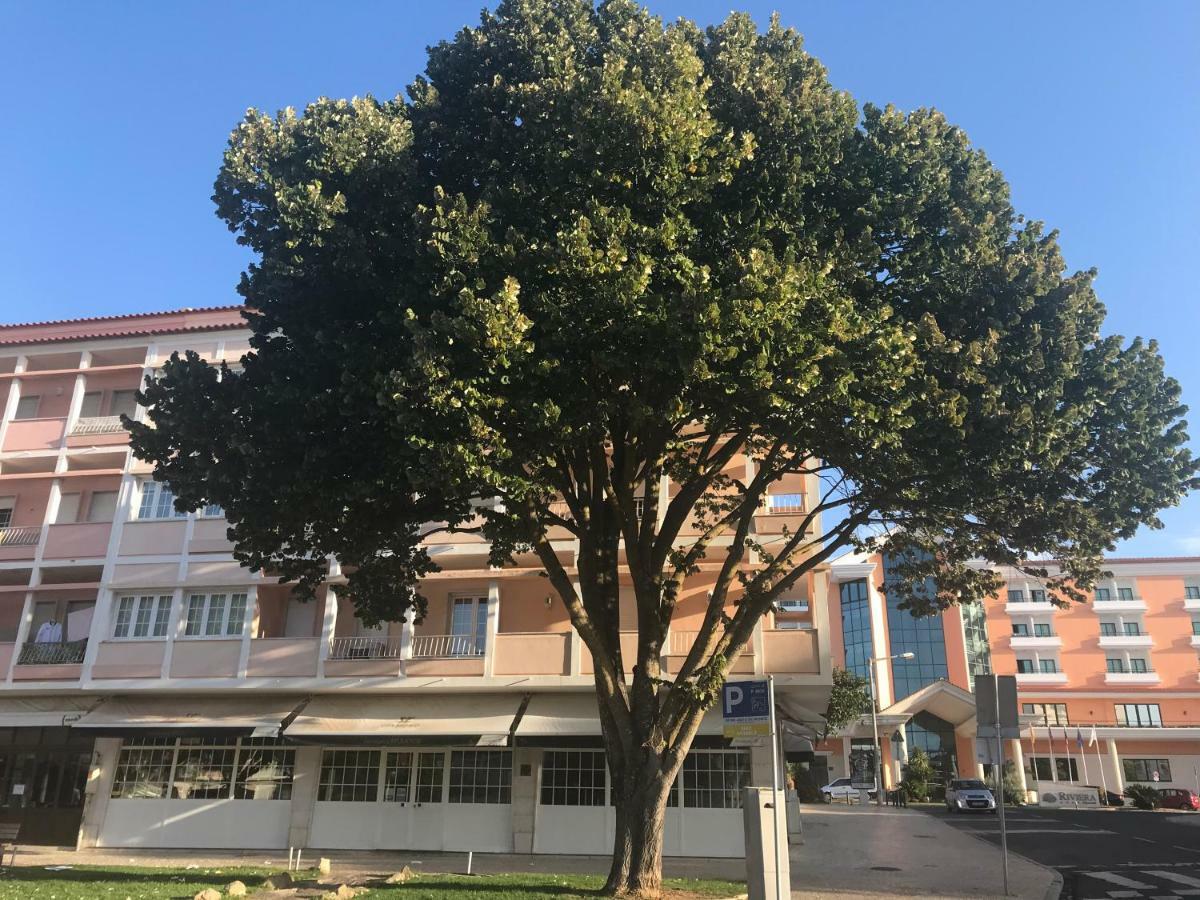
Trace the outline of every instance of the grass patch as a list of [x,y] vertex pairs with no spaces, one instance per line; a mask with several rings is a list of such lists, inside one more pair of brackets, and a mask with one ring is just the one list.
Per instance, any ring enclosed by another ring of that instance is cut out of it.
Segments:
[[[228,867],[187,869],[162,867],[83,866],[61,871],[48,871],[41,867],[17,867],[0,871],[0,898],[16,900],[169,900],[187,900],[204,888],[222,889],[234,879],[244,881],[252,894],[277,869]],[[387,900],[497,900],[565,900],[596,897],[605,880],[603,875],[514,874],[467,876],[423,872],[405,884],[389,885],[374,883],[366,897]],[[716,879],[664,878],[664,892],[677,898],[724,898],[746,892],[744,884]],[[302,877],[314,878],[312,871]]]

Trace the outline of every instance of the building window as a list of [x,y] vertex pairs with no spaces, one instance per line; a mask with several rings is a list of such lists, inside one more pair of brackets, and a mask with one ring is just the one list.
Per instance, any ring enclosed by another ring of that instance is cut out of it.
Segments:
[[247,593],[241,592],[232,594],[219,593],[209,594],[193,594],[189,596],[186,617],[184,634],[188,637],[216,637],[239,636],[244,632],[247,600]]
[[295,750],[278,744],[277,738],[244,738],[240,741],[234,795],[235,799],[246,800],[291,800],[292,786],[295,762]]
[[1046,594],[1045,590],[1039,589],[1030,589],[1030,602],[1035,603],[1042,603],[1046,602]]
[[185,738],[181,742],[172,779],[172,796],[178,799],[221,799],[230,798],[236,752],[236,739],[225,740],[210,738],[193,739]]
[[462,751],[452,751],[451,758],[448,799],[450,803],[491,804],[509,804],[511,800],[511,777],[512,771],[511,750],[466,750]]
[[1130,670],[1134,673],[1146,673],[1149,671],[1146,659],[1135,657],[1130,658]]
[[[1027,758],[1027,773],[1034,780],[1048,782],[1054,780],[1052,776],[1051,759],[1047,757],[1036,756]],[[1067,782],[1075,782],[1079,780],[1079,772],[1076,758],[1066,759],[1059,757],[1054,757],[1054,769],[1058,781]]]
[[457,597],[452,599],[450,630],[452,637],[451,655],[460,656],[483,655],[486,643],[487,599],[483,598],[467,597]]
[[165,637],[168,631],[172,598],[170,595],[145,595],[140,597],[130,596],[123,596],[118,599],[116,616],[113,631],[113,638],[158,638]]
[[1168,782],[1172,781],[1171,767],[1168,759],[1123,759],[1122,764],[1124,779],[1128,782],[1155,782],[1154,774],[1158,774],[1158,781]]
[[1115,704],[1115,712],[1118,725],[1134,727],[1162,727],[1162,722],[1159,704]]
[[1007,592],[1007,602],[1011,604],[1015,604],[1024,602],[1024,592],[1019,589],[1009,589]]
[[1193,636],[1200,636],[1200,619],[1192,619],[1192,632]]
[[1042,719],[1042,724],[1064,726],[1068,725],[1067,706],[1061,703],[1024,703],[1022,707],[1023,714],[1035,715]]
[[285,800],[290,798],[295,750],[280,745],[276,739],[200,738],[138,738],[125,741],[119,754],[111,796],[118,799],[195,799]]
[[1017,673],[1022,674],[1032,673],[1035,671],[1034,664],[1034,660],[1023,658],[1017,658],[1016,663],[1017,669]]
[[975,678],[980,675],[990,674],[992,670],[990,648],[988,641],[985,609],[983,603],[977,601],[961,604],[960,609],[963,626],[964,642],[968,674],[969,688],[974,691]]
[[842,582],[839,589],[845,661],[845,669],[864,679],[869,679],[869,662],[873,655],[871,621],[868,584],[865,579]]
[[1054,674],[1058,672],[1057,661],[1054,659],[1049,659],[1043,658],[1039,660],[1039,669],[1042,674]]
[[1106,669],[1108,673],[1126,673],[1126,668],[1123,658],[1118,658],[1110,657],[1106,659]]
[[1108,588],[1096,588],[1094,592],[1094,597],[1095,601],[1107,601],[1111,599],[1111,590]]
[[1048,623],[1036,623],[1034,627],[1034,634],[1038,637],[1048,637],[1052,636],[1051,628]]
[[1118,600],[1133,600],[1134,596],[1133,589],[1126,587],[1118,587]]
[[1016,623],[1015,621],[1012,625],[1012,630],[1013,636],[1027,637],[1030,633],[1028,623]]
[[413,753],[407,752],[388,752],[385,759],[384,774],[384,789],[383,798],[384,802],[395,802],[406,803],[413,799],[410,794],[411,786]]
[[1111,622],[1100,622],[1100,632],[1101,636],[1115,636],[1118,634],[1117,623]]
[[541,778],[540,804],[548,806],[604,806],[605,802],[607,768],[604,751],[546,751],[543,755]]
[[703,751],[691,753],[685,758],[682,769],[683,781],[683,804],[685,808],[737,809],[742,807],[741,795],[750,778],[748,754],[743,751]]
[[0,529],[5,529],[11,526],[13,509],[15,498],[9,497],[0,498]]
[[1187,585],[1185,588],[1185,599],[1200,599],[1200,585]]
[[40,404],[40,396],[36,395],[26,395],[19,398],[13,417],[14,420],[31,419],[37,418]]
[[1124,625],[1124,633],[1128,636],[1141,636],[1141,631],[1139,623],[1135,622],[1126,622]]
[[162,483],[147,479],[141,482],[141,497],[137,519],[142,520],[156,520],[178,518],[186,518],[186,513],[177,511],[174,506],[174,496],[169,487]]
[[223,518],[225,514],[222,505],[210,502],[202,507],[200,513],[200,517],[211,518]]
[[118,757],[111,796],[120,799],[162,799],[166,797],[170,782],[176,741],[170,738],[139,738],[125,741]]
[[380,751],[356,750],[324,750],[322,758],[322,765],[318,789],[318,800],[325,802],[373,802],[377,799],[380,771]]

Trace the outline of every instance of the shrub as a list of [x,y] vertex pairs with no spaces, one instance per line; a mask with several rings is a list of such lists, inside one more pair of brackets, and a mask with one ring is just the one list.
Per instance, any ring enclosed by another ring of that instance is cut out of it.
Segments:
[[[1026,800],[1025,793],[1020,786],[1019,775],[1013,760],[1006,760],[1004,764],[1003,791],[1003,796],[1005,805],[1017,806],[1024,805]],[[987,783],[994,793],[998,793],[994,774],[988,778]]]
[[1134,806],[1139,809],[1150,810],[1159,808],[1161,804],[1161,796],[1158,790],[1148,785],[1137,784],[1126,786],[1125,796],[1132,800]]
[[796,767],[792,772],[795,788],[800,803],[819,803],[823,801],[819,790],[820,786],[815,778],[811,769]]
[[903,788],[909,800],[919,801],[927,799],[929,791],[929,780],[933,773],[933,768],[928,756],[922,749],[915,749],[910,753],[908,763],[904,770]]

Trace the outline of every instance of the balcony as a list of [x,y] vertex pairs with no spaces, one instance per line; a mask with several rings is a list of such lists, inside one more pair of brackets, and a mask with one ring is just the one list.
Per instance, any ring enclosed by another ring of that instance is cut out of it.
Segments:
[[1144,599],[1137,597],[1118,597],[1105,600],[1093,600],[1094,609],[1099,613],[1146,611],[1148,607]]
[[401,677],[402,640],[400,636],[375,636],[334,637],[330,644],[328,657],[325,666],[325,675],[329,677]]
[[473,635],[451,634],[420,634],[412,636],[411,655],[404,665],[404,673],[409,676],[482,676],[484,672],[485,642]]
[[48,531],[46,545],[42,556],[47,559],[68,559],[101,558],[105,557],[111,532],[111,523],[106,522],[50,524]]
[[1046,635],[1019,635],[1013,634],[1010,640],[1012,649],[1034,649],[1057,648],[1062,646],[1062,637],[1056,634]]
[[782,533],[784,529],[793,533],[804,523],[807,513],[804,493],[785,493],[765,496],[755,521],[755,528],[758,533],[773,534]]
[[83,417],[79,418],[71,430],[70,436],[111,434],[125,431],[119,415],[113,416],[103,416]]
[[1200,649],[1200,632],[1195,632],[1191,637],[1190,642],[1192,647],[1196,649]]
[[40,450],[57,449],[62,443],[66,422],[66,418],[43,418],[39,419],[23,419],[10,421],[1,449],[5,451]]
[[1100,635],[1099,646],[1105,649],[1148,649],[1152,647],[1152,639],[1150,635],[1145,633],[1132,634]]
[[1184,609],[1187,611],[1200,612],[1200,597],[1188,597],[1184,599]]
[[1018,685],[1034,686],[1043,685],[1062,685],[1068,682],[1067,674],[1063,672],[1018,672],[1015,677]]
[[41,526],[0,527],[0,560],[33,559],[41,532]]
[[82,665],[88,642],[86,638],[80,640],[64,642],[27,642],[21,648],[13,674],[14,680],[46,681],[51,680],[79,680]]
[[1005,610],[1006,614],[1011,615],[1054,613],[1058,608],[1048,600],[1031,601],[1031,600],[1014,601],[1010,600],[1006,603]]
[[1161,680],[1155,671],[1138,672],[1105,672],[1105,684],[1122,685],[1135,685],[1158,684]]

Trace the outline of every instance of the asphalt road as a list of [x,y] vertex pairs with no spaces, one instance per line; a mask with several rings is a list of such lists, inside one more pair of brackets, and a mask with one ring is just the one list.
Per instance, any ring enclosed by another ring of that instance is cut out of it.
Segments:
[[[1147,812],[1132,810],[1096,810],[1084,811],[1025,808],[1006,811],[1009,850],[1062,872],[1064,879],[1063,897],[1073,900],[1134,900],[1138,898],[1200,897],[1200,813]],[[941,810],[931,813],[954,826],[998,845],[1000,841],[998,816],[985,813],[947,813]]]

